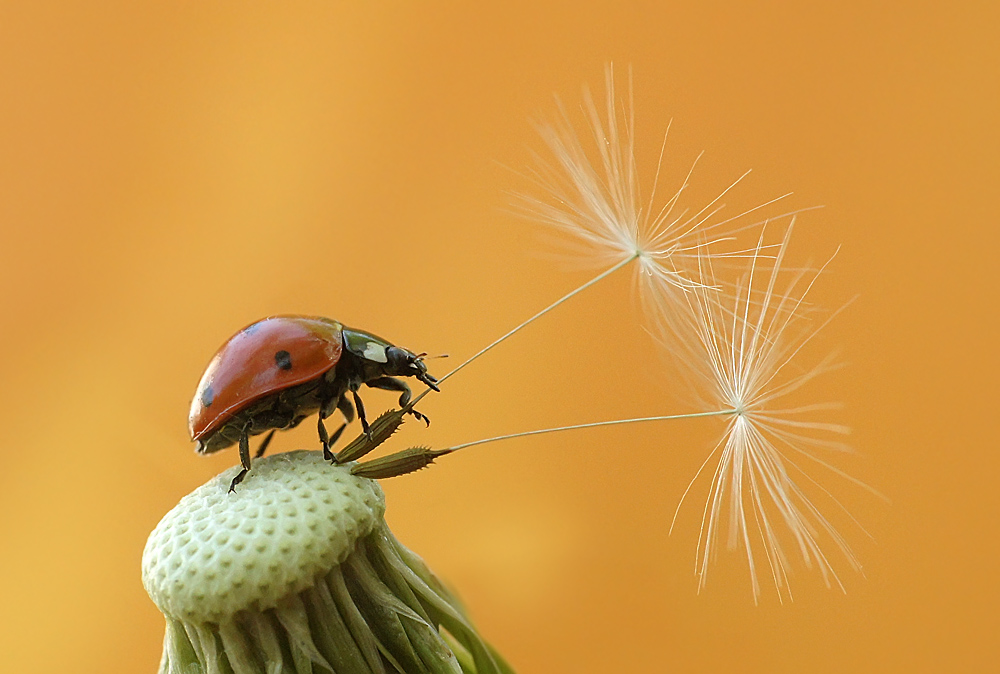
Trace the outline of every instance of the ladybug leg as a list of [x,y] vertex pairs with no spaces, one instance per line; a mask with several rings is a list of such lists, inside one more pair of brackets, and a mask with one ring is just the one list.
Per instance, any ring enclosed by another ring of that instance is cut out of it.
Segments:
[[337,442],[344,431],[346,429],[347,423],[342,423],[340,426],[330,437],[329,443],[331,446]]
[[393,377],[383,376],[366,382],[367,386],[384,390],[395,391],[400,391],[401,393],[399,400],[400,407],[417,419],[423,421],[428,427],[430,423],[429,417],[413,409],[406,409],[412,398],[412,392],[408,385],[404,382]]
[[430,423],[430,419],[425,415],[413,409],[410,409],[406,412],[414,416],[417,420],[424,421],[426,426],[429,427]]
[[368,387],[391,391],[397,391],[401,392],[399,403],[401,407],[405,407],[412,398],[412,393],[408,385],[404,382],[398,379],[387,376],[383,376],[365,382]]
[[335,401],[332,399],[325,399],[321,404],[318,415],[317,429],[323,452],[324,459],[332,462],[335,458],[333,454],[330,450],[331,441],[327,430],[324,421],[333,411]]
[[241,432],[239,440],[239,450],[242,467],[241,471],[232,481],[228,492],[235,492],[235,488],[244,478],[249,471],[251,466],[249,447],[248,426],[244,426]]
[[322,444],[324,459],[335,463],[335,455],[330,451],[330,447],[335,444],[344,431],[347,425],[346,423],[342,423],[340,427],[330,436],[325,426],[323,415],[320,414],[318,422],[318,432]]
[[261,443],[258,448],[255,454],[254,453],[254,458],[258,458],[262,457],[265,453],[275,433],[275,430],[271,430]]
[[362,401],[356,390],[352,389],[354,404],[357,410],[358,416],[365,434],[371,442],[372,437],[371,430],[367,419]]
[[341,395],[338,402],[337,407],[341,412],[346,422],[349,423],[353,421],[355,417],[355,409],[353,405],[346,395]]
[[321,411],[318,418],[318,432],[322,447],[324,459],[332,462],[335,458],[330,449],[330,439],[325,425],[323,416]]

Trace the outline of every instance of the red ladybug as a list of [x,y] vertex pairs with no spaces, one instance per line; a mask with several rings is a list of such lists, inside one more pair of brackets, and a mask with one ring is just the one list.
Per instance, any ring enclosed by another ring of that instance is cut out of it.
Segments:
[[[422,354],[415,354],[370,333],[350,328],[329,318],[289,315],[268,317],[249,325],[228,340],[215,355],[202,377],[192,402],[189,418],[189,428],[197,453],[212,453],[238,443],[243,470],[231,481],[230,492],[240,483],[250,469],[249,437],[270,431],[255,455],[263,455],[275,430],[292,428],[315,412],[319,412],[318,431],[326,459],[334,459],[330,448],[353,418],[355,406],[365,433],[370,433],[363,405],[357,391],[361,385],[401,392],[399,403],[404,408],[412,397],[409,385],[393,376],[413,376],[437,392],[436,379],[427,373]],[[342,412],[345,422],[330,437],[323,422],[336,408]],[[426,417],[415,410],[408,411],[429,424]]]

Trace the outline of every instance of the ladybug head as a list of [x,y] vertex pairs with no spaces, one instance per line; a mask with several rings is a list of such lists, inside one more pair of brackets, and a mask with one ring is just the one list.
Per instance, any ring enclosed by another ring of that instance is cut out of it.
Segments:
[[390,345],[386,350],[387,361],[385,367],[386,373],[390,375],[403,376],[413,376],[433,390],[438,391],[437,379],[430,375],[423,360],[427,353],[415,354],[405,349]]

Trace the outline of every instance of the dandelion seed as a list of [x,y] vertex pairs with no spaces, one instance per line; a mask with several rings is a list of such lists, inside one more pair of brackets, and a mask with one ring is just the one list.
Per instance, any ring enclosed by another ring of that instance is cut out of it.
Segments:
[[758,222],[746,223],[746,217],[788,196],[779,197],[731,217],[722,218],[723,198],[750,173],[744,173],[708,204],[694,212],[681,204],[698,160],[691,167],[678,189],[662,203],[657,203],[657,189],[670,125],[661,147],[658,166],[648,200],[641,198],[634,144],[634,121],[630,75],[627,102],[619,103],[616,97],[613,69],[609,66],[606,72],[606,95],[603,114],[588,91],[584,97],[584,109],[593,146],[589,151],[581,135],[577,133],[564,109],[558,123],[540,126],[539,131],[554,157],[554,164],[540,159],[532,178],[542,191],[544,198],[522,197],[520,204],[526,215],[569,235],[580,245],[581,258],[601,267],[637,261],[639,290],[653,321],[682,336],[687,326],[678,322],[685,292],[701,287],[696,274],[698,260],[710,253],[716,257],[746,256],[747,250],[718,251],[720,242],[731,241],[736,233],[762,224]]
[[[679,189],[654,212],[656,189],[666,141],[661,149],[660,160],[647,206],[642,208],[636,172],[630,78],[628,104],[623,107],[627,121],[622,129],[619,124],[613,70],[609,65],[606,72],[606,120],[589,94],[585,94],[584,105],[600,159],[600,168],[596,168],[564,112],[561,125],[541,127],[540,131],[556,158],[555,169],[540,161],[534,180],[557,205],[546,200],[524,197],[521,203],[527,216],[569,233],[587,245],[584,259],[602,266],[604,270],[492,342],[439,379],[440,384],[531,323],[589,287],[636,261],[639,272],[641,298],[648,300],[652,322],[679,337],[681,343],[688,339],[687,317],[683,292],[701,287],[696,279],[697,261],[710,254],[716,258],[744,256],[748,250],[715,251],[715,245],[732,239],[736,233],[761,225],[760,221],[746,224],[743,218],[785,198],[787,194],[723,220],[716,217],[724,207],[720,200],[750,172],[745,173],[708,204],[693,214],[678,205],[694,170],[693,165]],[[412,401],[413,405],[426,395],[426,389]]]
[[853,569],[860,570],[860,564],[845,540],[792,477],[801,476],[844,507],[802,469],[795,460],[806,457],[844,476],[840,471],[808,450],[817,448],[846,449],[845,445],[830,438],[848,433],[843,426],[808,419],[810,413],[831,409],[831,404],[783,406],[781,400],[832,368],[829,359],[806,371],[798,371],[792,361],[826,323],[815,327],[808,319],[806,297],[822,270],[796,270],[787,282],[778,283],[786,274],[783,264],[794,222],[793,218],[772,262],[753,255],[747,274],[734,296],[715,290],[716,278],[709,257],[703,258],[700,286],[686,296],[702,353],[690,361],[702,363],[716,404],[735,412],[727,418],[724,436],[703,464],[682,497],[678,510],[699,476],[713,460],[717,461],[712,475],[709,496],[703,512],[696,557],[699,590],[703,586],[728,516],[728,547],[742,546],[746,552],[755,602],[761,593],[755,549],[762,548],[779,598],[790,595],[788,584],[789,557],[783,540],[790,536],[807,566],[816,565],[827,585],[843,586],[823,546],[831,543]]

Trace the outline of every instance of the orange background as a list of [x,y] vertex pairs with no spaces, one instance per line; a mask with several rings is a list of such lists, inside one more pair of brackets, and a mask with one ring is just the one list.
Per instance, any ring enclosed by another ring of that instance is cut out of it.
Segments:
[[[1000,77],[996,2],[938,8],[853,2],[805,10],[803,3],[497,3],[332,3],[15,3],[0,4],[0,403],[4,430],[0,487],[0,650],[4,672],[143,672],[157,667],[164,623],[140,584],[139,561],[146,534],[181,495],[238,460],[232,450],[208,459],[194,456],[185,430],[189,398],[211,353],[237,328],[270,312],[327,314],[414,349],[465,357],[589,276],[554,258],[539,229],[507,212],[532,150],[543,149],[530,121],[554,116],[553,92],[575,109],[584,82],[601,91],[604,63],[633,67],[640,169],[650,178],[662,130],[675,119],[665,171],[673,184],[703,148],[691,203],[709,199],[748,167],[755,170],[730,202],[735,209],[793,190],[792,206],[826,205],[802,218],[792,245],[797,256],[818,260],[843,247],[815,298],[830,307],[860,296],[817,340],[849,365],[817,386],[819,400],[843,400],[857,454],[837,464],[889,496],[888,504],[834,475],[814,472],[874,537],[830,513],[866,566],[864,578],[834,560],[849,591],[826,590],[817,574],[794,564],[794,603],[779,604],[770,585],[754,607],[742,553],[722,551],[700,596],[692,572],[704,482],[697,485],[672,537],[666,534],[675,504],[722,427],[711,419],[538,438],[477,448],[385,485],[394,532],[458,589],[485,635],[523,672],[703,671],[981,671],[997,657],[996,200]],[[468,369],[422,407],[435,420],[428,432],[411,423],[394,445],[450,443],[546,425],[692,409],[686,389],[663,373],[659,354],[640,328],[628,278],[621,274],[566,305]],[[313,433],[301,428],[276,447],[312,446]],[[392,403],[391,393],[366,396],[375,411]]]

